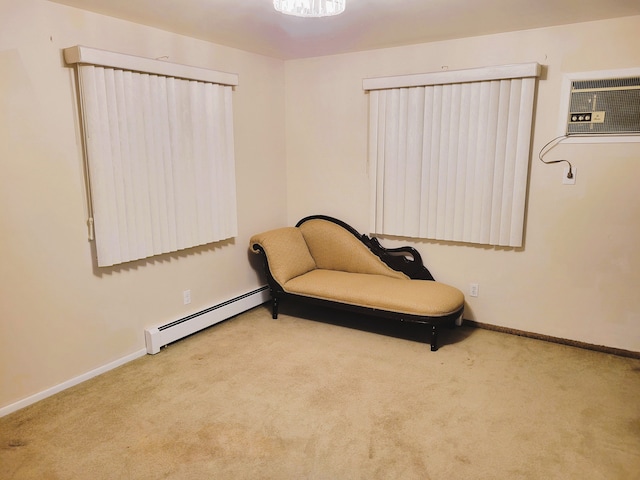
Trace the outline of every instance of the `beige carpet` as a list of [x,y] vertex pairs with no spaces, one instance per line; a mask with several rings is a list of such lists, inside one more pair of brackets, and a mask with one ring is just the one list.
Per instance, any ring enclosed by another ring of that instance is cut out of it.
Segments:
[[426,343],[309,320],[315,318],[349,321],[330,312],[285,309],[279,320],[272,320],[266,307],[260,307],[168,347],[156,356],[147,356],[0,420],[0,479],[23,479],[477,479],[640,479],[640,361],[479,329],[463,328],[442,333],[442,348],[433,354]]

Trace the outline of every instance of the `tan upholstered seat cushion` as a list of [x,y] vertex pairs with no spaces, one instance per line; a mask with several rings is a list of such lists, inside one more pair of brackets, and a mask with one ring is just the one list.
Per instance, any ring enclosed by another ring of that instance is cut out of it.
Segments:
[[281,286],[290,293],[349,304],[414,315],[438,317],[453,313],[463,307],[464,297],[461,291],[448,285],[432,281],[401,279],[378,275],[351,273],[332,270],[316,269],[303,275],[294,278]]
[[285,227],[254,235],[250,240],[250,245],[253,250],[253,244],[258,244],[262,247],[266,254],[271,274],[278,283],[282,286],[291,279],[308,272],[316,268],[316,264],[309,251],[306,243],[299,229],[294,227]]
[[407,279],[406,275],[393,269],[388,266],[374,254],[357,238],[351,233],[335,223],[321,219],[313,219],[302,223],[299,227],[307,243],[310,252],[318,269],[335,270],[346,272],[374,274],[396,278]]

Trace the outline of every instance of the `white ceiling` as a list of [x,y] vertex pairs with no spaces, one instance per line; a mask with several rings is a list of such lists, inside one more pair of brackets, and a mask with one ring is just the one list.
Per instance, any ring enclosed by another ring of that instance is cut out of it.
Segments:
[[282,59],[290,59],[333,54],[474,36],[634,15],[640,15],[640,0],[347,0],[346,10],[342,15],[315,19],[291,17],[274,11],[271,0],[50,0],[52,1],[151,26],[176,33]]

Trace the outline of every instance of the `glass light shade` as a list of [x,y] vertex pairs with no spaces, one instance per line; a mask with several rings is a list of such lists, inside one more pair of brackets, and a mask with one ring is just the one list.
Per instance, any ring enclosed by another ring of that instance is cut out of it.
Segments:
[[303,17],[319,17],[336,15],[342,13],[345,9],[345,4],[346,0],[273,0],[274,7],[276,10],[285,14]]

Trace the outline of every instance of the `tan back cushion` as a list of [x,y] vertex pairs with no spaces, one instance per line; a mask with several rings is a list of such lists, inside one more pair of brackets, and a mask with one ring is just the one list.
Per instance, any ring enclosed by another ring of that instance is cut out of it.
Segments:
[[335,223],[321,219],[314,219],[304,222],[299,228],[302,233],[316,265],[320,269],[335,270],[354,273],[378,274],[398,278],[407,279],[406,275],[393,269],[388,266],[374,254],[357,238],[350,232]]
[[307,245],[299,229],[294,227],[285,227],[254,235],[250,241],[250,246],[253,250],[253,244],[259,244],[264,250],[266,254],[271,274],[278,283],[282,286],[291,279],[308,272],[316,268],[316,264],[307,247]]

